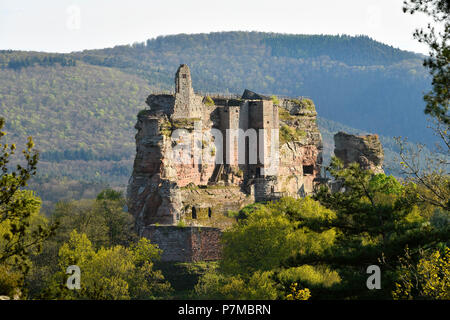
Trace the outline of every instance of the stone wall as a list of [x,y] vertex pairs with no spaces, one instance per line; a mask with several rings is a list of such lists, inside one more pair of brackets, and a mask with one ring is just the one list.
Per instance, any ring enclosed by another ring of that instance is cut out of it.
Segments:
[[[240,186],[234,185],[225,186],[217,185],[198,187],[200,186],[191,185],[180,189],[182,201],[181,218],[186,224],[195,226],[196,225],[215,227],[225,230],[232,226],[235,221],[233,217],[228,216],[228,211],[239,211],[242,207],[255,202],[254,196],[243,191]],[[195,217],[193,212],[195,209]]]
[[173,112],[173,107],[175,102],[175,98],[174,95],[164,94],[156,95],[152,94],[151,93],[146,100],[146,104],[151,107],[152,112],[156,114],[158,113],[162,113],[168,115],[172,114]]
[[300,197],[313,193],[315,184],[320,176],[322,161],[322,152],[323,148],[321,135],[316,121],[317,113],[314,105],[310,99],[281,99],[279,110],[280,132],[285,126],[291,130],[295,137],[293,140],[284,142],[280,138],[280,159],[278,177],[278,189],[285,195]]
[[193,89],[191,77],[189,67],[183,64],[178,69],[175,78],[175,99],[172,117],[172,119],[189,118],[201,118],[203,110],[203,97],[196,95]]
[[149,239],[152,243],[157,244],[162,251],[161,261],[168,261],[191,262],[204,261],[220,260],[221,250],[221,232],[218,228],[204,227],[188,227],[166,226],[147,226],[143,232],[143,236]]

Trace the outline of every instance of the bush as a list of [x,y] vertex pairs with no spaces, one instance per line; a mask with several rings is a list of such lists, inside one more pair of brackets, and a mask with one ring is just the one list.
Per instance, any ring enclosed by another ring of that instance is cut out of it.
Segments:
[[[109,248],[102,247],[96,251],[86,235],[73,230],[69,240],[59,249],[58,258],[59,271],[54,276],[44,295],[45,298],[58,299],[106,299],[110,300],[123,299],[154,299],[167,297],[171,291],[170,284],[165,281],[161,272],[153,269],[154,262],[159,260],[161,251],[148,240],[143,238],[136,244],[132,245],[128,248],[119,245]],[[71,265],[77,265],[81,271],[81,288],[77,290],[69,290],[65,285],[67,279],[66,268]]]

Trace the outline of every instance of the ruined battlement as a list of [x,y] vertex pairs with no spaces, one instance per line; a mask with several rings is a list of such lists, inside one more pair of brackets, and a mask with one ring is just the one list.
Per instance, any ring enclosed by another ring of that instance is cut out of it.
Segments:
[[311,100],[298,98],[273,99],[246,89],[241,96],[202,96],[194,92],[189,66],[182,64],[175,74],[175,93],[151,94],[145,101],[150,108],[139,113],[136,126],[136,157],[127,192],[129,212],[135,217],[137,230],[141,233],[153,225],[177,225],[180,221],[189,226],[205,226],[226,229],[235,221],[226,214],[231,210],[235,211],[255,201],[269,201],[283,196],[302,197],[313,192],[314,186],[320,176],[322,160],[322,140],[316,122],[317,113]]

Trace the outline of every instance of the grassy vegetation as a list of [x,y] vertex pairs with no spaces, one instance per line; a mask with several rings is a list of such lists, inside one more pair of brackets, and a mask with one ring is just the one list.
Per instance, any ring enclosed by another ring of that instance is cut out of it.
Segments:
[[300,102],[299,104],[303,106],[306,110],[311,111],[315,111],[315,107],[314,103],[311,99],[307,98],[303,98]]
[[288,110],[282,107],[279,107],[278,110],[279,118],[281,121],[294,120],[296,117],[290,114]]
[[204,103],[205,105],[209,106],[213,106],[214,104],[214,102],[212,98],[208,96],[206,98],[205,96]]
[[280,145],[282,145],[288,142],[295,141],[299,141],[306,136],[306,132],[298,128],[294,128],[286,125],[282,125],[280,129]]
[[270,97],[274,105],[279,105],[280,103],[280,102],[277,96],[273,95]]

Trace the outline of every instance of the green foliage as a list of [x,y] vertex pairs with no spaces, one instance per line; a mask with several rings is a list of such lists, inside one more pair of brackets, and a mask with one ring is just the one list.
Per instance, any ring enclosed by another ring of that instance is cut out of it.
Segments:
[[291,293],[288,295],[286,297],[287,300],[308,300],[311,296],[310,290],[307,288],[303,289],[299,289],[297,283],[293,283],[291,286]]
[[8,68],[16,70],[36,65],[47,67],[49,66],[53,66],[57,63],[63,66],[76,66],[76,60],[70,58],[63,55],[58,55],[54,54],[52,55],[44,54],[40,55],[12,58],[8,60],[7,67]]
[[248,279],[244,279],[238,275],[234,276],[224,275],[219,273],[211,272],[206,273],[195,287],[195,294],[201,299],[221,299],[244,300],[273,300],[279,298],[279,292],[276,284],[271,278],[273,274],[272,272],[263,272],[257,271],[251,275]]
[[[346,35],[335,36],[329,35],[315,35],[269,34],[263,41],[266,45],[270,47],[272,55],[278,57],[289,57],[298,59],[301,58],[318,57],[324,55],[328,56],[333,60],[340,61],[352,66],[364,66],[370,63],[374,65],[386,65],[406,59],[414,58],[414,54],[396,49],[374,41],[370,38],[366,36],[360,36],[354,37]],[[368,63],[366,53],[371,53],[371,62]]]
[[277,96],[273,95],[269,98],[272,100],[272,101],[274,105],[280,105],[280,102]]
[[295,118],[295,116],[291,115],[288,110],[283,107],[279,107],[278,110],[279,118],[281,121],[294,120]]
[[[417,199],[408,188],[399,184],[394,178],[381,175],[375,175],[370,171],[360,169],[358,164],[351,164],[348,168],[343,168],[342,164],[337,158],[333,158],[329,170],[333,177],[341,183],[345,189],[335,193],[330,193],[327,187],[322,187],[315,197],[322,205],[335,211],[337,217],[330,223],[322,224],[322,228],[334,228],[337,236],[333,245],[327,250],[320,254],[298,256],[288,264],[292,266],[316,263],[335,266],[342,280],[341,285],[337,288],[333,288],[333,296],[341,298],[389,298],[397,275],[395,269],[398,264],[397,257],[401,255],[407,244],[415,253],[420,247],[433,246],[440,242],[447,242],[449,238],[449,225],[440,228],[432,226],[420,212]],[[364,275],[361,271],[370,264],[380,264],[384,267],[382,289],[370,291],[365,287]]]
[[319,286],[329,288],[335,285],[340,283],[341,279],[338,273],[329,269],[329,268],[325,266],[321,266],[303,265],[303,266],[285,269],[281,271],[277,274],[277,278],[283,285],[287,286],[293,283],[301,283],[305,286],[310,287],[315,287]]
[[[55,207],[50,214],[49,219],[60,224],[54,236],[43,244],[41,253],[32,258],[33,266],[30,273],[26,279],[27,288],[31,297],[35,298],[40,296],[48,286],[51,277],[60,270],[57,269],[58,251],[63,244],[69,241],[70,234],[75,230],[79,233],[86,235],[95,250],[102,247],[107,248],[119,245],[127,248],[137,241],[137,235],[133,232],[134,222],[131,215],[123,210],[126,201],[122,198],[113,200],[108,199],[107,192],[103,192],[99,195],[106,195],[106,198],[100,197],[100,200],[83,200],[57,203]],[[117,195],[113,192],[113,199]]]
[[280,145],[282,145],[288,142],[299,141],[301,141],[301,139],[306,137],[306,132],[298,128],[294,128],[287,125],[281,125],[280,130]]
[[[58,264],[60,271],[55,274],[51,284],[45,294],[45,298],[64,299],[131,299],[153,299],[166,296],[170,293],[170,285],[164,279],[161,272],[153,269],[154,262],[159,259],[160,251],[146,239],[142,238],[139,242],[127,248],[119,245],[108,248],[102,247],[96,251],[85,234],[79,234],[74,230],[70,235],[69,241],[62,245],[58,254]],[[66,274],[66,268],[71,265],[76,265],[80,267],[81,273],[81,290],[70,290],[60,284],[65,284]]]
[[133,231],[133,220],[130,214],[122,210],[126,201],[122,198],[118,200],[84,200],[68,202],[62,202],[57,204],[54,211],[50,217],[53,220],[58,222],[60,226],[57,236],[66,237],[74,229],[87,235],[96,247],[120,244],[127,245],[134,241],[135,235]]
[[331,221],[336,217],[334,212],[321,206],[315,201],[309,198],[301,199],[283,198],[276,202],[265,204],[256,203],[243,208],[236,216],[239,222],[223,234],[223,240],[224,246],[222,259],[217,270],[205,274],[200,280],[196,288],[196,293],[203,297],[214,299],[235,298],[252,299],[285,299],[290,291],[292,283],[297,282],[303,285],[313,285],[312,292],[324,287],[329,287],[341,281],[338,274],[325,267],[305,266],[298,268],[285,268],[286,263],[294,255],[319,254],[334,244],[335,234],[333,230],[323,230],[317,228],[318,224]]
[[[422,13],[432,18],[433,22],[428,24],[426,32],[424,29],[416,29],[414,36],[419,42],[427,44],[429,48],[429,55],[424,61],[424,66],[429,69],[432,79],[432,90],[423,96],[426,103],[425,113],[430,115],[448,127],[450,124],[450,116],[448,112],[450,101],[450,43],[450,5],[448,1],[444,0],[409,0],[404,2],[404,6],[403,10],[412,14],[417,12]],[[441,29],[443,31],[435,31]],[[447,134],[447,140],[449,135]]]
[[0,288],[5,291],[0,294],[11,294],[11,284],[18,285],[15,289],[21,290],[23,278],[29,271],[31,265],[30,256],[41,249],[42,242],[52,235],[57,225],[48,226],[44,217],[39,215],[40,199],[36,197],[32,191],[23,190],[31,176],[35,174],[38,160],[38,154],[34,149],[33,139],[29,137],[26,148],[22,152],[26,162],[26,167],[18,164],[15,170],[10,170],[9,164],[11,156],[15,153],[16,148],[14,144],[10,146],[2,141],[6,133],[2,131],[4,124],[4,119],[0,117],[0,267],[5,272],[11,275],[11,281],[6,277],[1,277]]
[[171,285],[174,290],[172,298],[175,299],[196,299],[197,297],[194,291],[194,287],[198,282],[200,277],[207,273],[211,272],[214,273],[218,265],[217,261],[184,262],[183,262],[162,261],[155,264],[156,268],[161,270],[165,278]]
[[[105,183],[97,182],[90,180],[73,180],[66,177],[54,178],[40,176],[39,174],[28,183],[27,189],[34,190],[41,199],[42,203],[41,212],[45,213],[47,216],[51,214],[58,202],[67,202],[84,199],[95,199],[101,191],[109,187]],[[96,170],[95,164],[91,164],[94,168],[90,168]],[[88,162],[83,165],[87,166]]]
[[4,295],[9,297],[13,297],[16,295],[20,295],[21,291],[20,289],[23,285],[23,275],[18,271],[13,271],[13,268],[4,264],[0,264],[0,295]]
[[271,270],[279,265],[281,261],[290,255],[295,245],[290,239],[293,232],[293,227],[288,218],[279,214],[273,214],[269,209],[257,209],[250,214],[245,220],[241,220],[228,231],[223,234],[223,240],[225,245],[223,251],[223,259],[220,264],[225,273],[234,274],[249,274],[255,271],[260,270],[264,271]]
[[183,228],[187,226],[185,221],[184,220],[180,220],[177,224],[177,227]]
[[376,174],[370,179],[369,184],[369,188],[370,190],[374,190],[376,192],[383,193],[387,195],[391,194],[392,195],[396,195],[401,194],[402,190],[402,185],[392,176],[387,176],[384,174]]
[[215,104],[212,98],[208,96],[206,98],[205,96],[204,103],[205,105],[209,106],[213,106]]
[[[94,184],[125,184],[131,173],[133,152],[135,145],[134,138],[136,118],[136,113],[141,109],[150,90],[148,84],[135,76],[125,74],[115,69],[87,65],[78,61],[75,67],[61,67],[58,63],[45,67],[38,64],[16,70],[8,68],[1,69],[0,88],[0,117],[7,119],[8,143],[14,140],[22,140],[31,134],[40,150],[39,176],[31,180],[52,180],[63,181],[62,177],[80,180]],[[12,58],[16,55],[26,57],[41,56],[36,53],[11,53],[1,52],[0,57]],[[54,196],[50,192],[44,194],[43,201],[47,203]],[[12,83],[17,91],[9,89]],[[17,159],[12,159],[12,164],[16,163]],[[64,197],[59,197],[54,203]]]
[[315,111],[315,107],[314,103],[311,99],[307,98],[303,98],[300,102],[299,104],[305,108],[306,110],[311,111]]
[[122,192],[108,188],[106,189],[105,189],[97,195],[97,200],[124,200],[124,198]]
[[394,299],[435,299],[450,300],[450,249],[446,247],[441,251],[438,250],[425,252],[421,251],[418,256],[417,264],[407,249],[404,257],[401,257],[401,265],[398,270],[399,276],[399,281],[396,285],[395,289],[392,294]]

